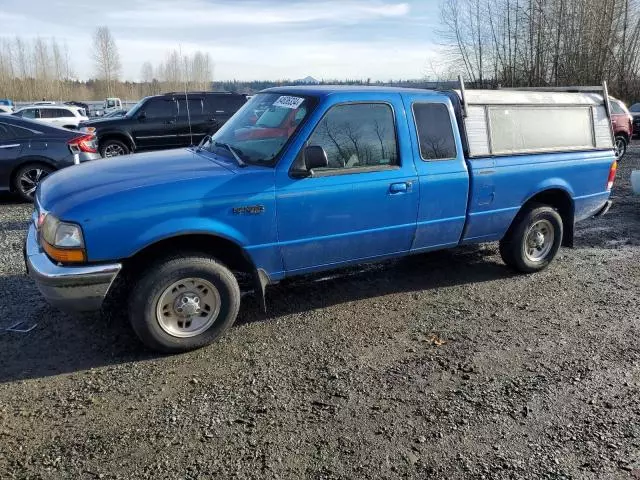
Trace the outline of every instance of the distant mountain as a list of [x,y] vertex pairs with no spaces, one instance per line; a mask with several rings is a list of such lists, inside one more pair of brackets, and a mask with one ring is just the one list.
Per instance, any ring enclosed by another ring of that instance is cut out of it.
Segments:
[[294,83],[299,84],[319,84],[320,82],[314,78],[310,76],[308,76],[302,79],[295,80]]

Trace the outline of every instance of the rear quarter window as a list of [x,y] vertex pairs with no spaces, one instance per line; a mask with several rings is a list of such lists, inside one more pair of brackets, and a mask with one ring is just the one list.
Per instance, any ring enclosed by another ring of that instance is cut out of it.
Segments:
[[451,118],[447,105],[435,103],[414,103],[412,107],[415,121],[421,155],[422,159],[427,161],[442,160],[447,160],[456,158],[457,152]]

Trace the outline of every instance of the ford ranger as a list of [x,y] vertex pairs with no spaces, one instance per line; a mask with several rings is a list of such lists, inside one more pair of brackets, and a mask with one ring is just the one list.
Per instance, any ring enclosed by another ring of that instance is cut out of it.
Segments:
[[165,352],[187,351],[211,343],[235,322],[242,298],[238,278],[248,278],[265,309],[265,287],[291,276],[473,243],[499,241],[500,254],[508,266],[520,272],[536,272],[548,266],[562,245],[572,246],[574,222],[606,212],[616,168],[607,94],[502,90],[433,91],[401,88],[308,86],[271,88],[254,96],[221,129],[195,147],[114,158],[107,162],[91,162],[53,173],[39,186],[25,248],[27,269],[49,304],[69,312],[99,311],[116,278],[127,278],[125,299],[132,328],[148,347]]

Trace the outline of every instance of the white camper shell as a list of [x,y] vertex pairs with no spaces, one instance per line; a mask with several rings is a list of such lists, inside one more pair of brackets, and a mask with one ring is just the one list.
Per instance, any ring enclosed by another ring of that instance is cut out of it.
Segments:
[[604,95],[585,91],[571,92],[566,91],[501,89],[495,90],[465,90],[462,83],[462,88],[456,92],[461,98],[470,157],[492,156],[613,149],[613,136],[606,93],[606,87],[590,87],[584,88],[604,90]]

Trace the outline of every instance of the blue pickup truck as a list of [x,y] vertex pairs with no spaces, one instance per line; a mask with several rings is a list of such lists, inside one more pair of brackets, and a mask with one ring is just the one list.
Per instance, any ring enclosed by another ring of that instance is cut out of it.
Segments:
[[212,137],[205,138],[197,147],[94,161],[57,172],[40,184],[25,247],[26,267],[49,303],[65,311],[99,311],[116,278],[127,279],[128,310],[132,327],[147,347],[166,352],[186,351],[209,344],[234,323],[242,297],[238,279],[248,279],[265,309],[265,287],[288,277],[361,263],[481,242],[499,241],[502,258],[509,267],[521,272],[538,272],[552,261],[561,245],[572,245],[574,222],[606,212],[616,167],[606,96],[589,93],[486,90],[435,91],[393,88],[313,86],[268,89],[254,96]]

